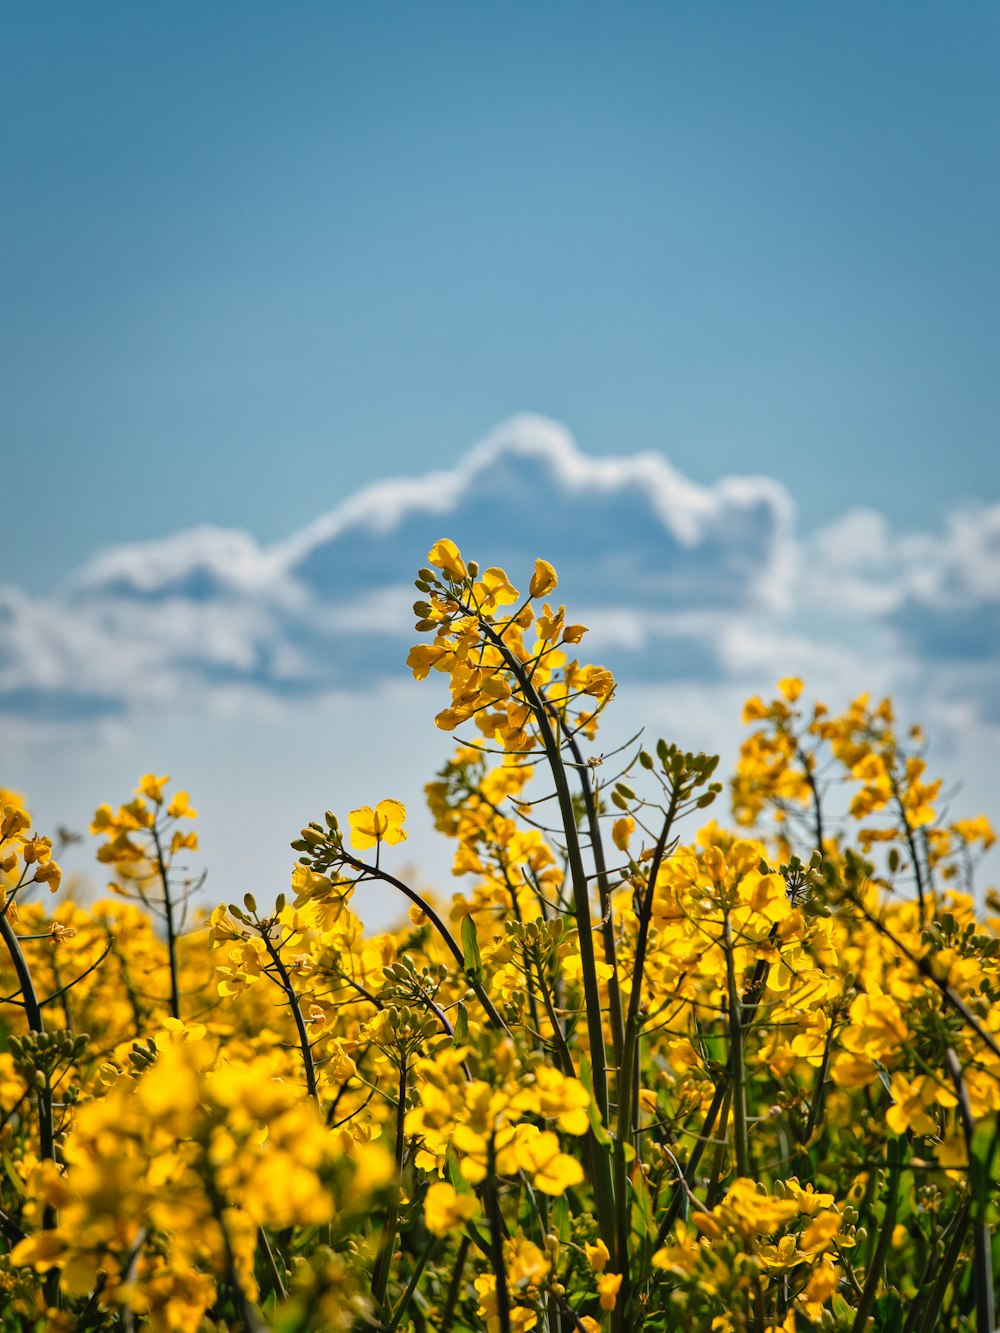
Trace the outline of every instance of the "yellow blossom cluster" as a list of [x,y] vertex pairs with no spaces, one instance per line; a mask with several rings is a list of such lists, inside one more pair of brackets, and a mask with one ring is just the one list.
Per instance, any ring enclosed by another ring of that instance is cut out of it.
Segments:
[[[33,831],[23,797],[0,791],[0,996],[0,1326],[25,1330],[397,1333],[673,1333],[850,1333],[993,1329],[1000,1105],[1000,898],[976,889],[975,873],[995,839],[987,817],[948,818],[918,730],[900,731],[890,702],[858,698],[836,715],[791,676],[745,706],[747,734],[730,787],[733,827],[705,812],[724,794],[714,759],[659,740],[596,753],[591,745],[615,686],[609,671],[576,660],[585,631],[552,602],[556,571],[538,559],[522,596],[502,568],[481,568],[442,538],[419,573],[414,676],[441,675],[449,690],[437,724],[462,738],[426,793],[435,827],[452,842],[455,892],[439,899],[402,867],[407,809],[391,794],[303,825],[287,886],[269,899],[215,903],[202,884],[191,799],[155,772],[142,777],[128,802],[96,809],[97,863],[111,872],[110,896],[85,905],[62,885],[51,841]],[[359,916],[372,885],[399,895],[399,925],[368,933]]]

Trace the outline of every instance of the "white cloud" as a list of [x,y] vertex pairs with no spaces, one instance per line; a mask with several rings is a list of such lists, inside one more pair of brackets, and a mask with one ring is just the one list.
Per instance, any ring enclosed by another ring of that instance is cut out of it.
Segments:
[[288,595],[288,587],[282,587],[280,561],[273,553],[265,552],[249,533],[206,526],[153,541],[118,546],[103,553],[87,564],[70,582],[69,591],[77,597],[114,595],[141,598],[177,596],[201,600],[244,595],[261,597]]
[[[0,709],[42,716],[112,712],[231,698],[233,690],[279,698],[363,686],[400,670],[410,629],[411,578],[433,540],[447,533],[484,560],[524,571],[540,553],[558,565],[566,598],[593,616],[596,642],[652,659],[637,670],[684,675],[715,671],[714,629],[726,616],[778,610],[787,604],[792,566],[792,505],[781,484],[766,478],[726,478],[710,488],[694,484],[657,455],[592,459],[581,454],[563,427],[536,417],[518,417],[502,426],[450,471],[378,483],[353,496],[285,542],[265,550],[249,534],[206,528],[109,550],[87,565],[51,598],[33,603],[12,589],[0,603]],[[675,646],[669,660],[658,650],[666,640]]]
[[265,549],[250,534],[207,527],[109,551],[92,561],[50,598],[32,601],[16,589],[0,590],[0,713],[40,720],[125,716],[147,709],[265,705],[370,688],[373,681],[399,678],[411,634],[411,579],[435,538],[450,534],[467,553],[524,578],[536,554],[552,560],[561,575],[560,595],[591,628],[590,650],[633,681],[729,682],[758,689],[780,674],[797,670],[818,684],[908,688],[944,703],[960,698],[984,719],[1000,720],[1000,689],[983,667],[1000,653],[1000,507],[967,507],[949,516],[941,533],[896,534],[878,511],[859,508],[807,537],[796,537],[792,499],[779,481],[764,477],[724,477],[711,486],[696,485],[657,454],[596,458],[581,453],[563,426],[524,415],[506,422],[448,471],[374,483],[281,543]]

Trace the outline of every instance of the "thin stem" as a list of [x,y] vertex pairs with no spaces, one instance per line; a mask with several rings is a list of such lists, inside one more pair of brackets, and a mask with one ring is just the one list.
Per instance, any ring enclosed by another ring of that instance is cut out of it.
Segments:
[[[358,860],[345,851],[342,855],[344,863],[395,888],[421,909],[437,930],[446,945],[464,971],[465,959],[461,948],[439,915],[427,900],[403,882],[377,865],[373,866]],[[509,1036],[510,1031],[483,987],[479,979],[466,973],[467,980],[486,1012],[491,1023]]]
[[990,1183],[988,1172],[973,1147],[975,1125],[968,1093],[961,1067],[954,1049],[949,1047],[946,1052],[946,1060],[958,1100],[960,1117],[968,1156],[974,1248],[973,1263],[973,1282],[976,1298],[977,1333],[994,1333],[995,1326],[990,1231],[987,1215],[989,1187]]
[[750,1176],[742,1022],[742,1006],[736,983],[733,939],[730,917],[727,909],[724,916],[723,950],[725,955],[728,993],[730,1061],[732,1076],[732,1106],[735,1156],[738,1174],[743,1177]]
[[803,750],[796,741],[796,752],[803,769],[811,794],[813,803],[814,828],[817,851],[823,852],[824,834],[821,797],[811,761],[812,757]]
[[315,1068],[311,1045],[299,1002],[287,968],[269,935],[265,929],[261,934],[266,948],[279,977],[281,987],[285,994],[291,1010],[297,1033],[305,1073],[308,1095],[318,1103],[318,1092]]
[[490,625],[480,619],[482,631],[501,652],[535,718],[555,787],[566,844],[574,902],[586,1002],[587,1022],[595,1100],[604,1124],[609,1124],[608,1085],[603,1023],[592,930],[589,882],[583,860],[572,797],[565,768],[551,723],[548,708],[518,659]]
[[258,1226],[258,1247],[265,1263],[275,1296],[281,1300],[287,1299],[287,1291],[277,1266],[276,1259],[265,1230],[263,1226]]
[[621,1331],[631,1297],[631,1279],[629,1259],[630,1204],[625,1145],[638,1137],[638,1095],[639,1053],[642,1028],[639,1015],[642,999],[642,988],[656,880],[667,846],[679,799],[679,789],[675,786],[646,880],[646,891],[639,910],[639,925],[634,954],[631,985],[617,1089],[618,1097],[617,1137],[615,1148],[615,1191],[617,1252],[616,1259],[622,1282],[615,1310],[615,1327]]
[[674,1197],[659,1227],[655,1247],[660,1248],[679,1214],[684,1202],[694,1183],[702,1155],[710,1140],[727,1095],[731,1074],[727,1066],[720,1078],[704,1120],[701,1131],[691,1150],[686,1168],[675,1189]]
[[598,887],[601,910],[602,932],[605,960],[613,971],[608,983],[610,1027],[615,1061],[621,1068],[624,1043],[624,1026],[621,993],[617,962],[617,951],[609,885],[602,836],[595,797],[590,778],[590,770],[581,752],[577,738],[574,734],[567,741],[576,764],[582,791]]
[[450,1333],[456,1310],[461,1289],[465,1266],[469,1250],[472,1242],[467,1234],[462,1237],[456,1258],[446,1297],[444,1309],[442,1313],[439,1333]]
[[866,1274],[862,1295],[857,1307],[851,1333],[864,1333],[873,1308],[886,1257],[891,1244],[897,1208],[900,1176],[897,1141],[891,1140],[888,1146],[888,1191],[883,1218],[874,1252]]
[[498,1194],[496,1168],[495,1136],[491,1134],[488,1143],[487,1173],[485,1189],[490,1235],[490,1256],[496,1284],[497,1312],[500,1333],[511,1333],[510,1302],[503,1251],[503,1233]]
[[710,1211],[714,1208],[721,1193],[725,1174],[727,1143],[727,1134],[731,1105],[732,1080],[726,1083],[726,1089],[719,1115],[719,1124],[716,1133],[716,1146],[712,1161],[705,1199],[705,1207]]
[[423,1271],[433,1251],[439,1242],[437,1237],[432,1236],[425,1247],[415,1266],[405,1290],[390,1319],[385,1326],[384,1333],[394,1333],[400,1321],[410,1304]]
[[[110,943],[95,961],[83,972],[78,975],[70,982],[60,986],[60,988],[48,995],[39,1002],[39,1009],[44,1008],[55,1000],[64,996],[81,981],[97,969],[108,955],[111,950]],[[64,1000],[64,1010],[68,1019],[69,1011]]]
[[[30,970],[8,915],[0,915],[0,935],[8,949],[22,995],[27,1022],[31,1031],[40,1034],[45,1031],[42,1008],[39,1002]],[[39,1141],[41,1158],[53,1160],[55,1155],[51,1095],[46,1078],[46,1087],[37,1090],[36,1098],[39,1118]],[[46,1227],[55,1226],[54,1217],[45,1223]],[[46,1208],[46,1216],[51,1215],[51,1208]]]
[[394,1150],[396,1173],[396,1184],[395,1193],[387,1210],[382,1239],[372,1278],[372,1296],[374,1304],[380,1312],[384,1311],[390,1268],[396,1240],[399,1212],[399,1202],[402,1189],[402,1175],[405,1146],[404,1124],[405,1120],[407,1081],[407,1062],[404,1056],[400,1060],[397,1096],[396,1132]]
[[832,1049],[833,1039],[836,1023],[836,1015],[831,1015],[825,1041],[821,1063],[817,1076],[816,1089],[810,1104],[808,1116],[803,1135],[803,1144],[808,1145],[820,1117],[825,1099],[825,1089]]
[[176,1019],[180,1019],[180,1003],[177,952],[177,937],[174,916],[174,906],[171,894],[168,870],[158,829],[154,821],[151,830],[157,857],[158,872],[163,888],[163,904],[166,927],[170,977],[170,1003],[171,1015]]
[[639,1015],[642,999],[642,988],[656,879],[666,851],[679,797],[678,791],[673,789],[671,800],[646,879],[646,891],[640,907],[639,922],[634,955],[630,994],[619,1080],[618,1094],[619,1098],[617,1128],[620,1139],[635,1134],[637,1109],[632,1094],[641,1030]]
[[[961,1253],[971,1215],[971,1198],[966,1198],[954,1219],[953,1232],[923,1309],[918,1333],[934,1333],[939,1326],[939,1315],[943,1301]],[[912,1333],[920,1308],[919,1299],[914,1302],[912,1319],[908,1319],[903,1333]]]
[[540,959],[536,950],[534,959],[539,981],[539,987],[548,1019],[553,1032],[553,1045],[554,1051],[562,1067],[562,1072],[568,1076],[575,1076],[576,1070],[551,996],[546,983]]

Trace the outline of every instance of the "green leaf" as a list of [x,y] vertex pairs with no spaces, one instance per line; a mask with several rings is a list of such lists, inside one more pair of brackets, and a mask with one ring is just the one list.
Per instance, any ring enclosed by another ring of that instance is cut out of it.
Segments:
[[27,1197],[27,1189],[25,1184],[16,1170],[11,1159],[5,1151],[3,1157],[3,1164],[5,1173],[17,1192],[22,1197]]
[[877,1300],[874,1311],[874,1326],[877,1333],[902,1333],[903,1325],[903,1314],[902,1307],[899,1297],[893,1291]]
[[562,1242],[567,1243],[572,1237],[572,1226],[573,1220],[568,1200],[565,1195],[559,1195],[552,1201],[551,1218],[554,1230]]
[[466,1006],[459,1002],[457,1015],[454,1026],[454,1036],[453,1041],[455,1046],[463,1045],[467,1040],[468,1036],[468,1014]]
[[636,1261],[635,1267],[640,1283],[648,1280],[653,1249],[657,1232],[653,1211],[653,1203],[644,1174],[640,1167],[636,1167],[631,1176],[632,1205],[631,1214],[631,1225]]
[[475,923],[471,915],[467,915],[462,918],[461,935],[463,950],[463,964],[466,975],[477,980],[482,977],[482,962]]

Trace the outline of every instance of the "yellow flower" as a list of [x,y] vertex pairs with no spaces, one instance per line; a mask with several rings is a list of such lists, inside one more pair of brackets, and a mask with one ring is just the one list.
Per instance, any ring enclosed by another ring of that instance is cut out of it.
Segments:
[[909,1130],[919,1135],[935,1135],[937,1131],[936,1119],[928,1112],[934,1106],[934,1081],[925,1075],[920,1076],[911,1082],[897,1071],[891,1077],[891,1092],[895,1103],[885,1113],[886,1122],[893,1133],[902,1134]]
[[30,1266],[38,1272],[44,1273],[55,1267],[63,1266],[65,1252],[69,1247],[68,1242],[57,1231],[49,1230],[25,1238],[16,1245],[10,1256],[11,1264],[18,1266]]
[[515,1287],[521,1287],[539,1284],[551,1270],[551,1264],[543,1251],[534,1243],[522,1237],[510,1239],[505,1246],[508,1281]]
[[859,1046],[862,1053],[875,1060],[884,1060],[899,1053],[905,1046],[910,1034],[900,1009],[891,996],[862,994],[853,1001],[850,1012],[851,1025],[844,1037],[851,1046]]
[[753,696],[744,703],[742,718],[743,726],[751,722],[765,719],[768,715],[768,710],[760,696]]
[[829,1299],[836,1293],[839,1282],[839,1274],[837,1268],[829,1262],[820,1264],[813,1270],[805,1287],[803,1295],[807,1301],[821,1304]]
[[47,883],[51,893],[57,892],[60,886],[62,872],[57,863],[50,861],[37,867],[35,871],[34,878],[36,883]]
[[622,1274],[606,1273],[598,1278],[598,1290],[601,1308],[605,1310],[614,1310],[616,1304],[618,1292],[622,1283]]
[[432,547],[428,553],[427,559],[429,564],[440,569],[446,574],[456,581],[464,581],[468,576],[468,569],[455,543],[448,539],[440,539]]
[[498,607],[515,603],[519,596],[517,589],[513,587],[505,571],[498,567],[491,567],[482,574],[481,580],[476,583],[475,592],[480,611],[490,616]]
[[186,791],[177,791],[173,797],[167,809],[168,816],[177,819],[193,819],[197,817],[197,810],[191,807],[189,795]]
[[794,677],[786,677],[778,680],[778,689],[789,702],[793,703],[797,701],[803,690],[803,682],[800,678]]
[[163,802],[163,789],[169,781],[169,775],[157,776],[149,772],[141,777],[136,790],[137,794],[146,797],[158,805]]
[[839,1229],[841,1220],[839,1213],[833,1210],[827,1210],[819,1213],[809,1225],[804,1230],[800,1239],[800,1247],[805,1253],[816,1254],[826,1249]]
[[29,828],[31,823],[30,817],[26,811],[18,806],[10,804],[4,804],[2,811],[2,819],[0,819],[0,840],[5,840],[16,835],[23,829]]
[[447,655],[446,650],[438,644],[416,645],[411,648],[406,663],[410,668],[415,679],[422,680],[426,678],[432,668],[446,670]]
[[629,843],[635,828],[635,820],[628,815],[615,820],[612,827],[612,839],[616,847],[622,851],[627,851]]
[[476,1200],[472,1195],[458,1193],[451,1184],[445,1181],[436,1181],[430,1185],[424,1200],[424,1217],[427,1228],[434,1235],[442,1237],[459,1227],[478,1210]]
[[794,1311],[789,1310],[781,1324],[769,1324],[764,1333],[796,1333],[796,1324]]
[[556,1118],[559,1127],[567,1133],[578,1136],[586,1134],[590,1124],[588,1112],[591,1097],[580,1081],[572,1077],[567,1078],[559,1071],[552,1067],[541,1065],[535,1071],[534,1086],[526,1089],[513,1103],[521,1109],[535,1111],[546,1119]]
[[542,1131],[536,1135],[524,1138],[517,1146],[516,1153],[519,1164],[531,1173],[536,1187],[545,1193],[554,1196],[562,1195],[569,1187],[583,1183],[584,1174],[580,1163],[573,1157],[561,1152],[556,1134],[550,1131]]
[[988,850],[996,843],[996,834],[986,816],[980,815],[974,818],[956,821],[949,827],[966,843],[981,842],[984,851]]
[[598,1238],[595,1244],[585,1243],[584,1247],[591,1270],[595,1273],[602,1273],[610,1259],[608,1248],[602,1239]]
[[529,586],[530,595],[533,599],[545,596],[556,588],[558,583],[557,575],[552,565],[538,558],[535,563],[535,570]]
[[364,850],[382,842],[393,846],[406,839],[406,833],[402,826],[406,816],[405,806],[397,800],[387,799],[378,803],[374,811],[366,806],[350,812],[349,816],[351,844],[357,850]]

